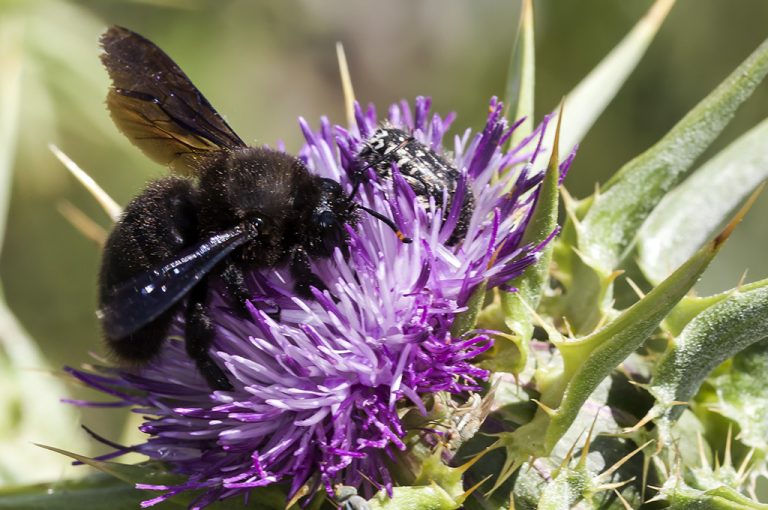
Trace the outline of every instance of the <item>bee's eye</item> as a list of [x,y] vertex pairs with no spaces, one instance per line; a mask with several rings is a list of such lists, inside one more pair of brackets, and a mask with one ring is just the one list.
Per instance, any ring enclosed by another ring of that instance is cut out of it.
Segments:
[[323,192],[335,194],[341,194],[342,189],[339,183],[331,179],[323,178],[320,183],[320,188]]
[[330,211],[323,211],[323,212],[315,216],[315,222],[321,229],[326,230],[336,227],[338,224],[338,222],[335,214]]

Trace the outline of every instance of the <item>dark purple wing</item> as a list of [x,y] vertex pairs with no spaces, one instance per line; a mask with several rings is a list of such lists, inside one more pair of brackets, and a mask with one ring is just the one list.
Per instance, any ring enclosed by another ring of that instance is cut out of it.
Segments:
[[216,111],[173,60],[157,46],[145,38],[125,28],[113,26],[102,35],[101,42],[104,49],[101,59],[108,72],[113,84],[108,94],[107,104],[116,125],[129,139],[155,161],[168,165],[175,171],[182,174],[195,174],[202,161],[213,153],[223,150],[230,150],[246,146],[242,140]]
[[102,306],[98,313],[105,333],[108,338],[122,338],[131,334],[151,322],[178,302],[224,258],[255,235],[244,232],[238,227],[213,236],[182,252],[174,259],[163,263],[156,268],[139,274],[123,284],[107,290],[102,300]]

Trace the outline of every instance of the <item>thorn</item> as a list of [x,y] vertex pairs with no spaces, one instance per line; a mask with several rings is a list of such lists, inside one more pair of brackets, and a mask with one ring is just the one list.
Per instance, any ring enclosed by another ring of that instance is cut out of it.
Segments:
[[550,159],[547,166],[547,172],[559,172],[559,142],[562,123],[565,100],[565,95],[561,100],[558,117]]
[[[601,329],[605,326],[609,319],[609,318],[607,314],[603,314],[600,318],[593,331],[597,331]],[[613,306],[614,302],[610,302],[608,309],[613,309]]]
[[299,490],[294,495],[291,499],[286,502],[285,510],[287,510],[293,506],[298,503],[299,500],[307,494],[308,494],[310,490],[309,486],[306,484],[299,488]]
[[662,494],[660,493],[648,500],[644,501],[644,504],[647,504],[655,502],[664,500],[665,498],[666,497]]
[[573,453],[584,431],[582,431],[570,447],[559,466],[554,470],[552,474],[552,478],[555,479],[558,477],[560,471],[569,463],[573,456]]
[[654,442],[655,440],[651,439],[631,452],[620,459],[604,472],[599,474],[596,478],[596,480],[606,479],[614,472],[624,464],[638,453],[642,451],[645,447]]
[[369,483],[378,490],[380,490],[384,487],[382,485],[372,479],[364,473],[357,469],[357,473]]
[[107,232],[97,223],[89,217],[80,209],[75,206],[70,202],[62,199],[57,202],[57,210],[75,229],[85,237],[96,243],[100,248],[104,245],[107,238]]
[[540,401],[536,399],[531,399],[533,402],[537,404],[537,406],[549,416],[551,417],[555,416],[557,412],[553,409],[544,404]]
[[766,182],[762,182],[750,196],[742,207],[721,232],[715,238],[711,243],[713,251],[717,251],[730,236],[736,227],[746,215],[765,187]]
[[630,434],[637,431],[651,421],[658,417],[658,412],[654,412],[654,409],[651,409],[647,414],[634,425],[631,427],[623,429],[622,433],[626,434]]
[[631,506],[621,494],[618,490],[614,489],[614,492],[621,502],[625,509],[626,510],[633,510]]
[[353,126],[355,122],[355,118],[354,107],[355,97],[350,73],[348,63],[343,45],[341,42],[336,42],[336,50],[338,63],[342,86],[347,123],[349,127]]
[[488,480],[492,477],[492,475],[488,475],[467,490],[457,498],[457,503],[463,503],[468,497]]
[[107,214],[113,221],[117,221],[122,211],[122,209],[92,178],[54,144],[49,144],[49,149],[70,172],[91,194]]
[[625,280],[635,293],[639,299],[643,299],[645,296],[645,294],[636,283],[630,277],[626,277]]
[[634,481],[638,477],[634,476],[627,480],[616,482],[608,484],[602,484],[595,487],[595,489],[599,491],[604,490],[614,490],[622,487]]
[[645,500],[645,495],[647,484],[648,476],[650,469],[650,465],[651,459],[647,456],[643,458],[642,478],[641,485],[641,501]]
[[748,475],[750,470],[749,468],[749,464],[755,452],[755,447],[752,447],[743,460],[737,472],[737,477],[739,480],[739,485],[741,485]]
[[560,186],[560,195],[562,198],[565,210],[567,215],[574,225],[577,231],[581,231],[581,225],[580,221],[577,217],[575,212],[576,206],[576,200],[570,194],[564,186]]
[[570,338],[575,338],[575,334],[574,333],[571,325],[567,317],[563,315],[562,320],[563,322],[567,333]]
[[501,470],[496,482],[489,492],[486,493],[486,496],[490,496],[506,482],[506,480],[523,464],[518,460],[513,460],[508,454],[508,458],[505,461],[505,463]]
[[729,423],[728,428],[724,453],[723,466],[732,467],[732,455],[731,451],[732,445],[732,424]]
[[735,288],[737,291],[741,289],[745,282],[749,269],[745,269],[740,278]]
[[550,339],[553,343],[563,341],[562,336],[558,331],[549,324],[540,316],[536,312],[525,299],[523,299],[520,293],[513,294],[519,299],[521,303],[542,329],[549,335]]
[[586,465],[587,456],[590,448],[594,430],[596,424],[599,416],[600,408],[595,413],[592,423],[588,432],[579,462],[578,467],[584,468]]
[[474,457],[462,465],[455,468],[459,473],[463,473],[467,471],[473,465],[490,451],[488,448],[487,448],[482,451],[474,456]]
[[614,270],[606,279],[606,283],[611,283],[613,282],[626,271],[622,270]]

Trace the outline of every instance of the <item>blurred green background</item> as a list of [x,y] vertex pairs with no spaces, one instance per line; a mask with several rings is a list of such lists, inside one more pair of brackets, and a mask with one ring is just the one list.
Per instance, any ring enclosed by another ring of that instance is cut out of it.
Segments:
[[[103,104],[108,82],[98,60],[98,37],[108,24],[122,24],[148,37],[172,56],[244,139],[257,144],[284,140],[290,152],[302,143],[296,120],[301,115],[314,124],[322,114],[344,123],[343,105],[334,46],[336,41],[344,42],[358,99],[383,107],[395,100],[430,94],[438,111],[457,111],[456,128],[481,127],[490,95],[503,95],[509,54],[518,23],[518,0],[388,0],[314,0],[122,1],[0,0],[0,64],[7,72],[11,56],[21,56],[22,71],[18,97],[0,98],[1,106],[18,108],[17,124],[0,126],[0,160],[12,161],[11,198],[0,269],[5,295],[10,307],[55,367],[85,363],[89,351],[102,352],[94,310],[100,249],[74,229],[57,210],[61,200],[70,201],[108,229],[107,217],[46,148],[54,142],[100,183],[122,205],[139,191],[146,181],[167,171],[148,160],[116,131]],[[716,85],[768,35],[768,1],[679,0],[636,72],[583,142],[565,185],[577,197],[585,196],[633,156],[650,146]],[[595,0],[574,2],[535,1],[537,52],[537,115],[547,112],[614,46],[652,4],[648,1]],[[733,287],[746,267],[749,281],[768,276],[767,196],[763,196],[697,287],[700,293],[711,293]],[[710,156],[768,115],[768,87],[762,86],[705,156]],[[103,434],[114,438],[119,429],[120,413],[87,413],[83,420]]]

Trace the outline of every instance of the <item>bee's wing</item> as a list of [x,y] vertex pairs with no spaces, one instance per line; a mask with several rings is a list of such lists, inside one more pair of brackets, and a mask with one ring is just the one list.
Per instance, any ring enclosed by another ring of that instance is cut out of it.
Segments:
[[226,256],[254,236],[236,228],[210,237],[182,252],[172,260],[167,261],[155,268],[139,274],[123,284],[108,290],[102,297],[101,307],[98,313],[107,338],[123,338],[133,333],[154,320],[177,303]]
[[211,153],[246,146],[241,139],[215,110],[172,59],[153,43],[141,36],[125,28],[113,26],[102,35],[101,42],[104,49],[101,59],[108,72],[113,84],[108,94],[107,104],[116,125],[129,139],[155,161],[171,166],[174,171],[184,174],[194,174],[201,161]]

